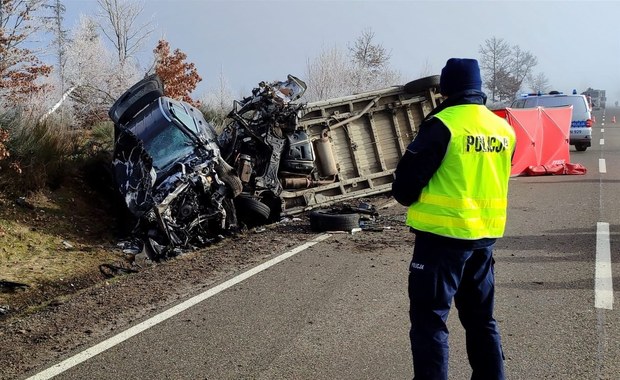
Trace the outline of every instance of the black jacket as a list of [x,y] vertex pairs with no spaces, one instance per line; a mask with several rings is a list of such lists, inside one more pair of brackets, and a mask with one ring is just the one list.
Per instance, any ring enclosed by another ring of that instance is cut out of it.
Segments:
[[[432,116],[451,106],[467,104],[475,104],[484,105],[486,101],[486,96],[482,91],[468,90],[453,95],[443,102],[429,114],[421,124],[417,135],[407,148],[406,152],[397,165],[394,182],[392,184],[392,195],[401,205],[408,206],[418,200],[422,190],[428,183],[443,161],[451,136],[449,129],[439,119]],[[465,245],[474,248],[483,247],[493,244],[496,239],[482,239],[471,241],[441,237],[432,235],[436,238],[445,242],[451,242],[458,245]],[[422,231],[413,231],[418,234],[433,235]]]

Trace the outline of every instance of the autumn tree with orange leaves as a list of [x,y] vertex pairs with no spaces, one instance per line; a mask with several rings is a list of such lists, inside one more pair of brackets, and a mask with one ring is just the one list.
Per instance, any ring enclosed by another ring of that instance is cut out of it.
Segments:
[[41,90],[42,86],[37,80],[42,76],[46,76],[50,74],[52,67],[41,62],[32,50],[24,46],[35,33],[40,29],[41,25],[35,22],[34,15],[45,2],[41,0],[26,1],[6,0],[0,0],[0,94],[3,98],[15,103],[28,98],[35,92]]
[[195,106],[200,105],[190,97],[191,93],[202,79],[197,72],[194,63],[185,62],[187,55],[178,49],[171,54],[169,43],[164,40],[160,40],[154,50],[156,62],[155,63],[155,72],[163,82],[165,95],[174,99],[185,101]]

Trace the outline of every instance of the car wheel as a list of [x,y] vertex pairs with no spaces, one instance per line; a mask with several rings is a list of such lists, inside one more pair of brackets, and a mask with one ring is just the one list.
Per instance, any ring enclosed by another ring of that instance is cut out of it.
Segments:
[[575,147],[576,150],[582,152],[582,151],[586,151],[587,147],[589,147],[585,144],[576,144]]
[[223,161],[222,163],[216,167],[216,172],[220,178],[228,187],[231,192],[232,198],[236,197],[242,193],[243,189],[243,185],[241,180],[235,173],[233,168]]
[[355,228],[359,228],[360,215],[356,213],[336,213],[329,210],[316,210],[309,213],[311,230],[316,232],[333,231],[350,231]]
[[435,76],[430,76],[422,78],[409,82],[404,85],[404,91],[409,94],[411,94],[423,92],[432,87],[439,88],[440,80],[440,75],[433,75]]
[[249,227],[261,225],[266,223],[271,213],[269,206],[246,194],[241,194],[234,199],[235,206],[237,213],[238,219]]

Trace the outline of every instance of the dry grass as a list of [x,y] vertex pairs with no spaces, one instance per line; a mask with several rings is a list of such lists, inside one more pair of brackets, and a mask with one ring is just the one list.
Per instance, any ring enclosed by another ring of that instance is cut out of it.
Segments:
[[[111,161],[109,155],[104,154],[112,148],[113,129],[111,123],[102,123],[90,129],[76,129],[60,119],[52,117],[42,120],[36,115],[28,114],[18,110],[0,111],[0,128],[8,133],[8,139],[2,139],[11,156],[5,156],[0,169],[0,281],[9,281],[29,285],[24,291],[13,291],[0,286],[0,308],[13,310],[43,302],[101,280],[99,265],[103,263],[113,263],[119,259],[115,245],[113,209],[112,204],[103,192],[107,191],[102,163]],[[98,187],[102,187],[102,193],[97,192],[83,182],[85,178],[99,180]]]
[[9,309],[14,310],[44,302],[49,298],[87,286],[102,279],[98,269],[101,263],[113,263],[119,260],[118,252],[114,246],[116,238],[113,234],[115,222],[100,196],[78,179],[69,181],[56,191],[41,191],[25,198],[26,203],[17,204],[15,197],[0,197],[0,280],[16,282],[28,285],[25,291],[9,292],[0,292],[0,307],[9,305]]

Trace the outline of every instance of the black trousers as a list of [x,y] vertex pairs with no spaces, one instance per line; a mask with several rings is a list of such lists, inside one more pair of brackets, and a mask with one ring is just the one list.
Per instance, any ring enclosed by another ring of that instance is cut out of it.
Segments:
[[443,245],[440,239],[431,239],[427,234],[420,234],[416,238],[410,270],[408,292],[409,290],[411,327],[410,336],[415,380],[447,380],[449,352],[448,347],[448,330],[446,323],[453,298],[460,320],[466,332],[466,345],[469,362],[472,369],[472,380],[487,380],[504,379],[503,355],[499,330],[493,315],[494,303],[494,261],[492,255],[493,245],[482,248],[462,248],[447,244]]

